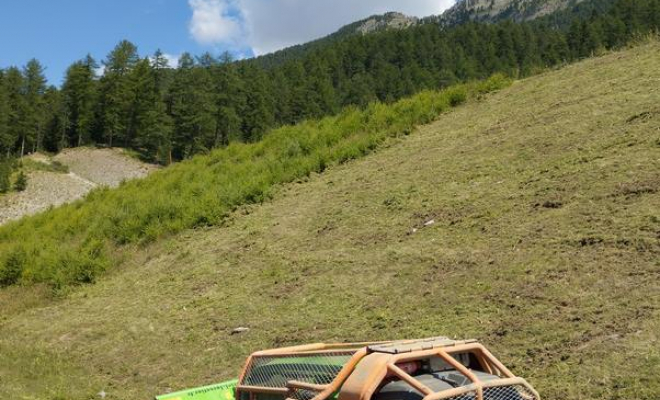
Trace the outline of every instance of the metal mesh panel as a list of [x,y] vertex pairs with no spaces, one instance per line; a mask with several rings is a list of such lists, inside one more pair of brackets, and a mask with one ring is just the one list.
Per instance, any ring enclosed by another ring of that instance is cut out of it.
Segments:
[[[521,385],[517,385],[513,386],[506,386],[483,388],[483,400],[539,400],[532,391]],[[458,396],[452,397],[447,400],[477,400],[476,392],[468,392]],[[302,400],[306,399],[298,399]]]
[[[331,383],[353,355],[355,351],[341,351],[337,352],[309,353],[290,355],[256,356],[252,360],[241,385],[274,388],[285,388],[288,381],[294,380],[308,383],[325,385]],[[302,397],[297,400],[307,400]]]
[[540,400],[531,391],[524,386],[520,385],[513,386],[505,386],[485,388],[483,392],[484,396],[484,400]]
[[287,397],[290,399],[301,400],[310,400],[318,394],[320,393],[315,391],[305,389],[296,388],[291,390],[290,391]]

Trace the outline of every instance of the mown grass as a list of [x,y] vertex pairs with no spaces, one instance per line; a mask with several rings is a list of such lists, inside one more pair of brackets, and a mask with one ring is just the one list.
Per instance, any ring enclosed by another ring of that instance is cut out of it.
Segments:
[[47,283],[59,288],[69,284],[93,282],[98,274],[109,267],[123,246],[130,244],[144,244],[189,228],[219,225],[237,206],[261,202],[269,198],[275,185],[296,180],[324,170],[329,166],[364,156],[380,145],[386,138],[408,134],[415,126],[429,122],[448,109],[463,103],[468,98],[503,88],[509,84],[508,78],[498,75],[486,81],[455,86],[439,92],[425,92],[389,105],[374,103],[363,110],[351,108],[336,116],[280,128],[269,133],[262,141],[252,144],[234,144],[205,156],[199,156],[155,174],[147,179],[126,183],[116,190],[102,189],[90,193],[84,200],[0,227],[0,285]]
[[[517,374],[529,380],[546,400],[657,400],[660,396],[660,166],[660,43],[654,42],[521,81],[479,102],[470,102],[405,136],[385,142],[376,153],[273,189],[270,202],[240,207],[216,228],[188,230],[131,251],[95,285],[71,286],[66,296],[49,297],[50,288],[44,285],[16,286],[0,289],[0,399],[90,400],[106,392],[106,400],[148,399],[160,393],[213,383],[235,377],[249,352],[276,346],[322,341],[358,341],[443,335],[480,340]],[[242,325],[251,328],[246,334],[232,335],[231,330]]]

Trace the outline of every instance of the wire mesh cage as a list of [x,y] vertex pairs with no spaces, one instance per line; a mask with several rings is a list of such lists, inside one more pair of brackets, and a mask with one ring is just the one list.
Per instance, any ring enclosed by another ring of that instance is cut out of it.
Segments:
[[483,393],[483,400],[539,400],[535,394],[523,385],[515,385],[513,386],[499,386],[484,388]]
[[[353,356],[354,351],[339,351],[335,352],[304,353],[287,355],[274,355],[254,356],[246,372],[242,384],[248,386],[272,388],[285,388],[288,381],[297,381],[311,384],[324,385],[330,384],[337,376],[344,366]],[[299,400],[306,400],[305,394],[301,393]]]
[[292,388],[289,392],[287,396],[288,399],[303,400],[310,400],[320,393],[320,392],[307,389],[297,388]]
[[477,395],[476,392],[472,391],[469,391],[461,395],[453,397],[450,399],[448,400],[475,400],[477,399]]
[[[507,386],[499,386],[487,387],[483,389],[483,400],[541,400],[533,392],[523,385],[512,385]],[[477,400],[478,398],[476,391],[469,391],[460,395],[452,397],[446,400]]]

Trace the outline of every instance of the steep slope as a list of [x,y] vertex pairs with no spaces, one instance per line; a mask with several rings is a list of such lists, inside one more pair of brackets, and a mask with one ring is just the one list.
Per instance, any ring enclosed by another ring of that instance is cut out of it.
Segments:
[[[660,297],[660,215],[660,84],[660,44],[655,42],[521,81],[507,90],[449,113],[369,157],[330,170],[303,183],[287,185],[267,204],[239,209],[224,228],[191,231],[145,249],[137,249],[130,259],[98,284],[77,289],[59,300],[50,300],[36,288],[13,287],[0,292],[0,398],[86,399],[107,393],[106,399],[145,399],[159,392],[218,381],[236,375],[246,354],[262,347],[320,340],[361,340],[442,334],[482,339],[518,374],[528,377],[547,400],[634,398],[651,400],[660,397]],[[237,325],[252,328],[246,334],[230,335]]]

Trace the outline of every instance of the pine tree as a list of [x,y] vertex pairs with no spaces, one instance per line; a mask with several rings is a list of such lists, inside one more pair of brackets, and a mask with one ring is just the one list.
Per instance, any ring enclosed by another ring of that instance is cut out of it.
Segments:
[[246,142],[256,141],[260,139],[266,131],[274,125],[274,102],[271,96],[270,85],[268,78],[263,69],[254,66],[244,65],[242,70],[243,78],[246,83],[246,108],[242,118],[242,128],[243,140]]
[[215,108],[212,81],[208,69],[195,67],[194,59],[188,53],[184,53],[179,60],[179,67],[176,72],[169,92],[168,99],[170,110],[174,123],[174,133],[172,139],[174,158],[179,159],[187,158],[197,153],[206,151],[212,147],[216,136],[215,123],[216,119],[214,114]]
[[133,91],[130,85],[129,75],[139,60],[136,46],[125,40],[117,45],[104,62],[105,70],[100,82],[100,94],[101,98],[99,111],[101,127],[106,144],[110,147],[118,145],[130,146],[132,128],[131,124],[132,116],[130,108],[133,98]]
[[338,110],[338,101],[335,89],[330,78],[329,67],[323,58],[317,56],[313,56],[308,59],[305,66],[306,76],[305,94],[307,98],[308,108],[308,116],[314,118],[330,114],[335,114]]
[[310,106],[306,97],[308,89],[307,78],[304,66],[301,61],[294,61],[287,64],[284,69],[286,89],[279,89],[277,93],[279,99],[280,92],[283,92],[285,102],[284,106],[286,111],[284,122],[293,124],[301,121],[311,116],[312,112],[309,110]]
[[97,65],[91,56],[87,56],[84,60],[78,61],[73,64],[68,68],[62,90],[64,97],[66,112],[68,116],[69,125],[67,128],[67,135],[66,144],[69,145],[81,146],[90,140],[94,121],[94,106],[96,99],[96,89],[95,71]]
[[377,100],[373,88],[373,80],[369,74],[357,74],[350,80],[348,91],[344,100],[344,104],[350,104],[364,107],[368,105],[368,104]]
[[24,68],[24,87],[23,91],[25,99],[25,115],[23,116],[25,125],[25,130],[21,139],[21,157],[29,149],[34,152],[41,147],[43,123],[43,113],[41,112],[43,105],[43,98],[46,88],[46,79],[44,75],[44,69],[36,59],[31,59]]
[[170,73],[171,67],[168,62],[168,60],[159,48],[154,54],[151,60],[152,67],[154,71],[156,83],[156,86],[162,97],[165,93],[170,80]]
[[9,116],[10,108],[7,90],[5,87],[5,75],[4,71],[0,70],[0,160],[5,156],[9,156],[14,143],[14,139],[11,134],[9,128]]
[[246,99],[244,83],[238,73],[236,66],[231,61],[231,57],[228,52],[221,55],[220,64],[213,68],[213,77],[215,88],[215,107],[216,129],[214,141],[214,146],[227,146],[231,140],[236,140],[240,138],[241,120],[240,114],[245,108]]
[[6,70],[4,78],[5,87],[8,105],[7,122],[7,142],[11,142],[10,151],[13,154],[16,150],[17,146],[24,149],[25,135],[29,128],[26,123],[27,106],[24,93],[24,80],[21,71],[15,67],[11,67]]
[[56,152],[60,150],[64,147],[62,141],[62,134],[66,127],[64,124],[64,116],[66,115],[65,104],[63,97],[63,93],[54,86],[50,86],[46,91],[44,97],[44,119],[43,144],[44,149],[51,152]]
[[171,162],[170,158],[171,146],[172,122],[166,111],[159,87],[158,71],[152,65],[152,61],[146,58],[138,62],[131,74],[131,83],[134,93],[133,102],[131,106],[133,119],[131,124],[134,129],[134,144],[149,157],[161,163],[167,163]]
[[210,53],[206,52],[200,56],[196,58],[197,60],[197,65],[198,65],[203,68],[210,68],[215,66],[219,63],[217,59]]

